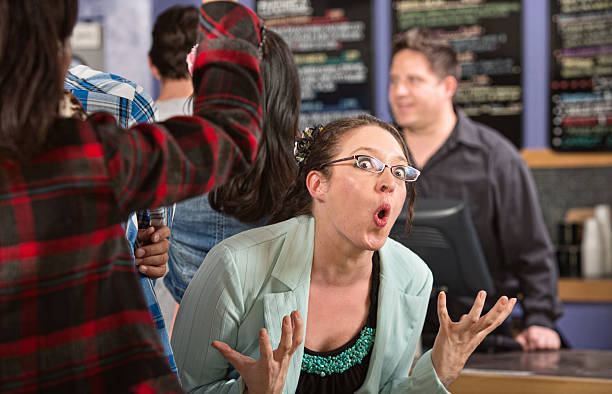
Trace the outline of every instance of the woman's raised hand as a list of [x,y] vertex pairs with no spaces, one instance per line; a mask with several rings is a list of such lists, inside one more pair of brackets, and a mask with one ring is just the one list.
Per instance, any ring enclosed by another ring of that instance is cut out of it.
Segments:
[[473,306],[468,314],[462,316],[458,322],[453,322],[449,317],[446,305],[446,295],[442,291],[438,297],[438,306],[437,310],[440,323],[440,328],[435,340],[431,355],[432,362],[438,376],[445,387],[449,387],[459,375],[468,358],[485,337],[505,320],[512,310],[516,302],[516,298],[509,299],[505,296],[501,297],[490,311],[485,316],[480,316],[485,303],[486,291],[479,291]]
[[244,380],[250,394],[256,394],[260,393],[273,394],[282,393],[288,369],[292,355],[302,343],[303,335],[303,323],[299,311],[295,310],[288,316],[284,316],[282,323],[282,334],[278,348],[273,352],[266,329],[262,328],[259,332],[260,358],[255,360],[232,349],[225,343],[218,341],[212,342],[212,346],[220,352],[223,356],[238,372]]

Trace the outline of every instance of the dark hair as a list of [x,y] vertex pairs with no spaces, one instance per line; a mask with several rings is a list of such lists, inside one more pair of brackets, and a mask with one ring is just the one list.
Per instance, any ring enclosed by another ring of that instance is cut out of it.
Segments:
[[263,131],[254,165],[246,172],[233,177],[224,184],[215,188],[209,195],[209,203],[213,209],[233,216],[243,222],[254,222],[265,217],[279,204],[283,194],[297,173],[297,167],[293,155],[293,145],[298,132],[298,119],[300,108],[300,98],[299,75],[290,50],[282,38],[272,31],[267,30],[262,52],[261,70],[264,88],[263,101]]
[[[408,150],[402,135],[390,124],[370,115],[362,115],[354,118],[344,118],[333,121],[326,125],[321,132],[315,135],[309,147],[308,153],[304,159],[299,165],[297,177],[286,193],[281,203],[269,222],[276,223],[299,215],[312,214],[312,198],[306,186],[306,178],[309,173],[314,170],[320,171],[325,177],[329,177],[331,173],[331,167],[323,165],[332,160],[337,151],[340,138],[346,133],[357,128],[368,126],[377,126],[389,132],[399,143],[405,156],[409,162]],[[416,195],[414,183],[408,184],[410,200],[408,208],[409,222],[412,221],[414,200]]]
[[175,79],[188,79],[190,76],[186,61],[186,56],[197,42],[198,36],[199,13],[198,9],[192,6],[183,7],[181,6],[174,6],[169,8],[159,15],[155,23],[152,34],[152,44],[149,54],[152,63],[159,71],[162,78]]
[[20,160],[24,160],[39,152],[53,121],[57,117],[59,101],[63,94],[63,84],[65,61],[63,54],[64,45],[71,34],[78,15],[78,0],[35,1],[31,0],[0,0],[0,157]]
[[408,49],[422,53],[429,61],[432,71],[441,79],[447,76],[452,76],[459,80],[460,78],[460,66],[455,52],[447,40],[435,36],[429,29],[421,28],[413,28],[399,34],[394,38],[392,46],[392,59],[400,50]]

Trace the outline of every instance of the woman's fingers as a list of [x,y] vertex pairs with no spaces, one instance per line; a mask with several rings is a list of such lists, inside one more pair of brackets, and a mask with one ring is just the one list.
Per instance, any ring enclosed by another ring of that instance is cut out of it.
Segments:
[[303,331],[303,324],[300,312],[295,310],[291,313],[291,317],[293,329],[293,337],[291,349],[291,353],[294,353],[302,343],[304,334]]
[[471,321],[475,323],[476,322],[478,322],[484,306],[486,298],[486,293],[484,290],[480,290],[477,295],[473,305],[468,315]]
[[497,321],[497,323],[496,327],[504,321],[511,313],[518,299],[514,298],[510,298],[512,299],[509,299],[504,311],[502,315]]
[[485,315],[481,319],[478,326],[478,331],[483,331],[487,334],[494,330],[497,327],[506,319],[511,312],[516,302],[516,298],[509,299],[505,296],[501,296],[498,300],[492,309]]
[[282,332],[280,341],[279,345],[277,349],[278,355],[280,357],[284,357],[290,354],[292,348],[293,334],[293,329],[291,316],[287,315],[283,317],[282,326]]
[[230,346],[223,342],[219,341],[214,341],[210,344],[218,351],[219,351],[224,358],[241,374],[242,374],[246,366],[250,363],[254,361],[252,358],[245,356],[238,352],[232,349]]
[[446,296],[444,291],[443,291],[439,293],[437,303],[437,311],[440,324],[441,328],[449,324],[450,318],[448,314],[446,303]]
[[272,348],[266,328],[262,328],[259,332],[260,355],[260,360],[268,361],[273,358],[273,352]]

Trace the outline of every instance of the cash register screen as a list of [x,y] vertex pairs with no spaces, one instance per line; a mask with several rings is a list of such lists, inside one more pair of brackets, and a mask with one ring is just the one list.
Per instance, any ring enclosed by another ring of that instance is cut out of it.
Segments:
[[494,294],[495,290],[475,228],[471,219],[469,210],[463,201],[449,200],[425,199],[417,199],[411,232],[406,235],[406,208],[402,212],[391,231],[390,237],[408,247],[423,259],[433,273],[434,281],[434,288],[445,291],[450,294],[461,296],[475,296],[479,290],[486,290],[488,294]]

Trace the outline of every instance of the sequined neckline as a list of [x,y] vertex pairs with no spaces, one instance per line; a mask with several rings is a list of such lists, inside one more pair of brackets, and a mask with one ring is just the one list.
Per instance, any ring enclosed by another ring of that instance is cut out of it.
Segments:
[[356,365],[361,363],[366,356],[370,353],[373,347],[375,338],[375,328],[365,327],[361,331],[359,337],[354,345],[336,355],[323,356],[308,354],[304,354],[301,367],[301,370],[307,373],[317,374],[323,377],[336,373],[342,373]]

